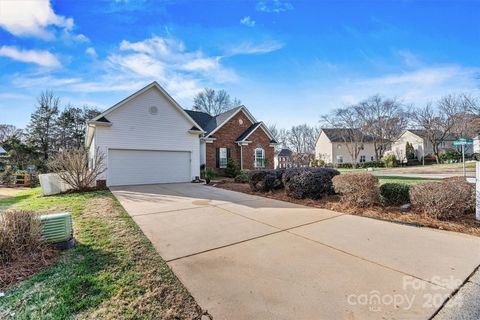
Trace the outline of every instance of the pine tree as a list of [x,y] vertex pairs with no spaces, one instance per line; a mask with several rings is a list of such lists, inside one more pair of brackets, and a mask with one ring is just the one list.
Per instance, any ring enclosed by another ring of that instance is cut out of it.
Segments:
[[56,124],[59,111],[58,108],[60,102],[59,98],[55,96],[53,92],[49,91],[43,91],[37,99],[37,109],[31,116],[30,123],[27,128],[28,132],[28,140],[38,151],[44,160],[48,160],[49,155],[53,152]]

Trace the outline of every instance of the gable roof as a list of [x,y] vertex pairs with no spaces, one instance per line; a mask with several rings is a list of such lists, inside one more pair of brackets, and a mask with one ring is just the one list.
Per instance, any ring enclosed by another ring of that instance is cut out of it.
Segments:
[[290,157],[293,153],[294,152],[289,149],[285,148],[281,150],[278,154],[278,156],[286,157]]
[[[423,139],[427,139],[428,137],[428,131],[423,129],[408,129],[403,133],[407,132],[407,131],[412,133]],[[447,134],[444,140],[447,141],[455,141],[457,138],[453,135],[451,134]],[[439,131],[439,136],[441,136],[441,134]]]
[[[328,137],[331,142],[345,142],[344,137],[348,137],[350,133],[351,129],[337,128],[322,128],[321,131],[322,132]],[[372,136],[366,135],[364,137],[364,141],[362,142],[373,142],[374,140]],[[355,132],[359,133],[361,129],[355,129]]]
[[271,139],[270,143],[276,144],[277,142],[274,138],[273,136],[263,122],[257,122],[253,124],[242,133],[235,141],[236,142],[241,142],[246,141],[246,140],[253,132],[259,128],[262,128],[266,135]]
[[244,112],[252,123],[256,123],[255,119],[250,113],[245,106],[242,105],[226,111],[216,116],[212,116],[207,113],[201,111],[189,110],[185,110],[196,122],[200,124],[205,132],[205,136],[207,137],[211,135],[219,129],[240,111],[244,111]]
[[107,115],[123,105],[127,102],[131,100],[152,88],[158,89],[163,96],[183,115],[184,115],[187,120],[194,126],[198,128],[202,128],[179,104],[155,81],[129,96],[106,110],[89,121],[87,121],[91,123],[100,122],[105,122],[110,123],[106,117]]

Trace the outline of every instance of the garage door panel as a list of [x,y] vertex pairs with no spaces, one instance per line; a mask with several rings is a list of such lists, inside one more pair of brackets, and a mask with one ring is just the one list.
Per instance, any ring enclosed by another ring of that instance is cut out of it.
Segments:
[[185,182],[190,181],[190,152],[186,151],[158,151],[136,150],[130,150],[110,149],[108,153],[108,165],[107,182],[109,186],[162,183]]

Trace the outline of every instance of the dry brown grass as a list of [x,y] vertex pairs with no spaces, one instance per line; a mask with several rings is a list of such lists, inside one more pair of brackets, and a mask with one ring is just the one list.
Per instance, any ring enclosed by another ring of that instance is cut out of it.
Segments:
[[328,209],[334,211],[389,221],[404,223],[444,230],[458,232],[476,236],[480,236],[480,221],[475,220],[474,214],[461,217],[451,221],[444,221],[432,218],[426,215],[413,212],[401,212],[398,207],[389,207],[375,206],[367,208],[363,208],[353,207],[346,203],[342,202],[339,196],[335,195],[322,198],[318,200],[306,199],[296,199],[286,196],[284,190],[278,190],[268,193],[252,192],[247,185],[231,182],[221,182],[215,185],[217,187],[239,192],[256,195],[264,197],[298,204],[318,208]]
[[41,225],[36,213],[31,211],[17,210],[11,210],[0,214],[0,289],[3,289],[25,278],[53,262],[56,256],[55,251],[50,248],[41,238]]

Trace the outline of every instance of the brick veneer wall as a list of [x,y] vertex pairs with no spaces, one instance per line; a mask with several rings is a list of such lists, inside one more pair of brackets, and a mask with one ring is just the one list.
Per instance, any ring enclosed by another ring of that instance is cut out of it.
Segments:
[[[230,148],[231,156],[240,166],[240,148],[234,141],[247,129],[253,124],[248,118],[243,111],[241,111],[221,127],[212,137],[217,139],[212,143],[206,143],[206,167],[214,168],[221,174],[223,173],[223,169],[216,168],[216,148]],[[268,168],[273,168],[273,158],[274,148],[269,146],[270,140],[262,129],[258,128],[249,138],[253,143],[242,147],[243,151],[244,169],[253,169],[254,150],[258,145],[265,149],[265,155],[268,160],[267,165]],[[238,123],[240,119],[244,120],[242,124]]]

